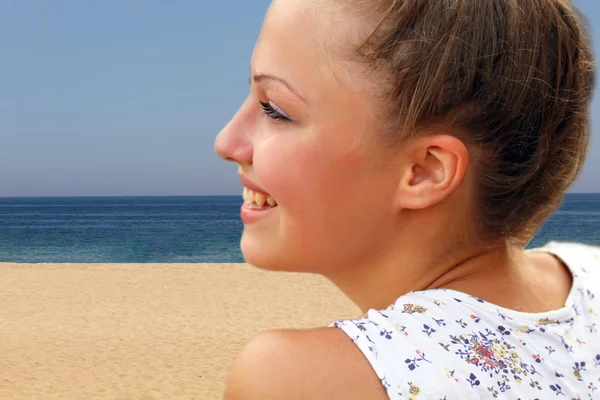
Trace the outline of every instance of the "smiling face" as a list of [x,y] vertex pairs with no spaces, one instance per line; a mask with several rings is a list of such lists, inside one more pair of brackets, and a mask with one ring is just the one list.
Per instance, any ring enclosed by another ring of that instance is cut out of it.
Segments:
[[[393,200],[397,185],[398,174],[389,165],[400,162],[399,157],[390,158],[380,145],[374,116],[377,110],[368,93],[344,83],[345,73],[321,44],[334,34],[303,0],[288,0],[273,2],[267,15],[251,61],[251,92],[237,113],[216,138],[215,149],[221,157],[237,163],[245,186],[259,194],[259,203],[265,203],[270,196],[278,205],[265,211],[247,204],[242,208],[242,216],[245,221],[241,247],[246,260],[257,267],[276,270],[326,272],[370,259],[392,239],[395,222]],[[251,193],[245,193],[246,200],[253,200]]]
[[[566,58],[577,58],[567,50],[585,47],[574,16],[567,22],[564,7],[544,6],[531,1],[529,13],[517,13],[509,6],[494,24],[488,24],[491,8],[459,1],[401,2],[385,1],[273,0],[251,61],[251,89],[248,98],[216,139],[215,149],[222,158],[237,163],[246,198],[241,211],[244,227],[241,247],[247,262],[263,269],[311,272],[325,275],[364,310],[384,308],[404,293],[442,287],[494,289],[502,278],[525,265],[522,243],[509,236],[524,234],[549,198],[562,191],[582,159],[588,133],[584,126],[588,97],[582,97],[592,83],[591,59],[579,52],[578,66],[566,66],[562,101],[556,99],[551,81],[564,60],[552,52],[542,52],[560,42]],[[552,177],[558,188],[549,193],[540,183]],[[400,145],[388,146],[382,128],[396,140]],[[537,151],[523,149],[532,140],[539,142]],[[557,160],[536,166],[533,160]],[[448,74],[460,65],[461,74]],[[518,117],[513,104],[522,104]],[[514,160],[528,159],[522,166]],[[493,51],[499,58],[486,57]],[[527,30],[532,24],[541,29]],[[535,32],[535,37],[520,36]]]

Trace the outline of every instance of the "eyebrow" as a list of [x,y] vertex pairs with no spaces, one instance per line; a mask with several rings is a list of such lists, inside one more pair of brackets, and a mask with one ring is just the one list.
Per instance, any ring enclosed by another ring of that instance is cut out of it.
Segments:
[[305,99],[298,91],[294,89],[292,85],[285,80],[276,76],[271,75],[267,74],[254,74],[249,80],[249,82],[252,81],[256,83],[260,83],[260,82],[269,80],[278,82],[282,84],[293,94],[299,98],[304,102],[307,103]]

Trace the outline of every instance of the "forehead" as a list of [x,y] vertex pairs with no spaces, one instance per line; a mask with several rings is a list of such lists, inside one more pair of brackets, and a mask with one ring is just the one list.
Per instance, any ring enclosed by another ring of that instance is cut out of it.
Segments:
[[275,0],[270,6],[265,18],[260,35],[253,53],[251,64],[252,74],[273,74],[286,78],[291,74],[294,81],[303,84],[302,80],[310,80],[322,75],[326,72],[329,65],[326,53],[323,49],[323,43],[327,42],[328,34],[310,1],[286,0],[279,1]]
[[312,82],[323,80],[334,80],[353,91],[368,89],[363,85],[368,83],[364,78],[365,70],[355,57],[356,49],[370,34],[376,12],[370,0],[368,7],[358,0],[274,0],[271,4],[265,18],[261,32],[253,54],[251,65],[252,73],[263,73],[284,74],[295,69]]

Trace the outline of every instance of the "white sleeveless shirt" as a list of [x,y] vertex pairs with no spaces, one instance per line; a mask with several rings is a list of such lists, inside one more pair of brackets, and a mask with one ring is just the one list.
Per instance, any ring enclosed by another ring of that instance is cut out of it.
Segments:
[[362,352],[380,379],[391,400],[456,399],[600,399],[600,248],[580,244],[551,242],[544,247],[527,251],[552,253],[563,261],[572,272],[573,285],[564,309],[534,314],[509,310],[457,291],[441,289],[408,293],[384,310],[370,310],[363,318],[333,322],[332,326],[344,331]]

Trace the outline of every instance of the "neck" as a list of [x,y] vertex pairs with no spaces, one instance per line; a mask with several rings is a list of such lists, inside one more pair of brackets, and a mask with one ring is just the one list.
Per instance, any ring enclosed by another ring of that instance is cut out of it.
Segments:
[[490,277],[498,277],[510,270],[518,257],[518,249],[504,245],[493,248],[482,249],[473,247],[453,253],[449,251],[442,257],[431,256],[425,257],[416,249],[409,251],[397,251],[378,260],[370,260],[354,268],[350,268],[326,277],[331,281],[355,303],[364,313],[370,309],[384,309],[395,301],[399,297],[410,292],[432,289],[446,288],[465,291],[473,281],[485,280],[490,281]]

